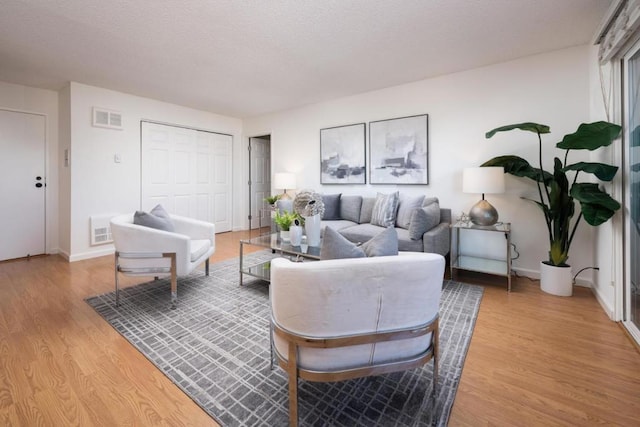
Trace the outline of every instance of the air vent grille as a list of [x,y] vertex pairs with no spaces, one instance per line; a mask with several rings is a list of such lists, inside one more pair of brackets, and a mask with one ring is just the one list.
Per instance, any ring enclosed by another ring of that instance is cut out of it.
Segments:
[[90,217],[91,239],[90,243],[92,246],[114,242],[113,241],[110,225],[110,218],[115,215],[95,215]]
[[101,127],[113,129],[122,130],[122,113],[116,111],[95,107],[93,107],[93,119],[92,123],[94,127]]

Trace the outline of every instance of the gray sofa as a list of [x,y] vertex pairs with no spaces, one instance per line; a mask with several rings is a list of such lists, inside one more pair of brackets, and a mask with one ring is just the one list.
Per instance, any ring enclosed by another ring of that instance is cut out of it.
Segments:
[[[395,215],[395,226],[398,236],[398,247],[400,251],[407,251],[435,253],[445,256],[450,252],[450,236],[451,210],[446,208],[440,208],[438,199],[425,197],[424,200],[415,196],[407,196],[400,193],[399,203]],[[351,241],[357,243],[363,243],[383,231],[384,227],[371,224],[376,197],[364,197],[357,195],[323,194],[325,209],[321,225],[323,232],[325,227],[330,227],[337,231]],[[279,202],[279,208],[291,211],[291,204]],[[418,209],[422,210],[418,216],[414,213]]]

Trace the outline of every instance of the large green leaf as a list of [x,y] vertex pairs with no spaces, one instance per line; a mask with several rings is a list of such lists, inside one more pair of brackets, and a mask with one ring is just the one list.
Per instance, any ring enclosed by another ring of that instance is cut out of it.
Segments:
[[523,123],[515,124],[499,127],[494,129],[490,131],[485,134],[486,138],[490,138],[497,133],[511,130],[518,129],[525,131],[529,131],[537,134],[541,134],[550,133],[550,129],[549,126],[535,123],[531,122],[527,122]]
[[571,170],[580,171],[593,174],[599,179],[603,181],[611,181],[615,176],[618,170],[618,167],[601,163],[596,163],[581,162],[566,166],[563,170],[567,171]]
[[577,183],[572,186],[571,195],[580,202],[582,213],[587,223],[593,226],[597,226],[605,222],[611,218],[620,207],[620,204],[605,192],[599,189],[597,184],[589,183]]
[[608,122],[600,121],[598,122],[581,124],[576,132],[571,134],[565,135],[562,141],[556,144],[556,148],[567,149],[586,149],[591,151],[601,147],[610,145],[618,136],[621,130],[621,126]]
[[[502,156],[495,157],[483,163],[481,166],[500,166],[504,167],[505,172],[518,177],[523,177],[531,179],[535,181],[540,181],[541,172],[539,168],[534,168],[523,158],[513,155],[508,155]],[[549,182],[554,177],[549,172],[543,171],[545,182]]]

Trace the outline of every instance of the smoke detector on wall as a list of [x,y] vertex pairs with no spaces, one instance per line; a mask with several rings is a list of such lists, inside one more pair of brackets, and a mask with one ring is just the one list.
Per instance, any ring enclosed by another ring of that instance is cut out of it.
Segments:
[[101,127],[113,129],[122,130],[122,113],[120,112],[97,107],[93,107],[92,124],[95,127]]

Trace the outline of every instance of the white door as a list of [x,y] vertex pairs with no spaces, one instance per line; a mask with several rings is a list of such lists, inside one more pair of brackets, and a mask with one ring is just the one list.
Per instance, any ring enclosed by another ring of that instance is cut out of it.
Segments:
[[250,180],[251,214],[250,229],[258,228],[261,224],[265,226],[270,224],[270,212],[264,209],[265,204],[264,199],[270,195],[270,175],[270,140],[263,138],[250,138],[250,171],[251,175]]
[[0,110],[0,199],[1,203],[0,214],[0,260],[12,259],[45,253],[45,117],[41,115]]
[[223,135],[174,126],[142,122],[142,210],[150,210],[157,204],[162,204],[168,212],[215,223],[217,232],[231,231],[231,185],[232,139],[231,135]]

